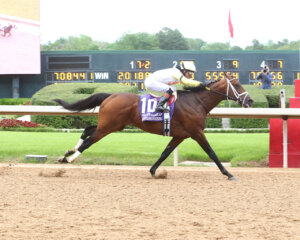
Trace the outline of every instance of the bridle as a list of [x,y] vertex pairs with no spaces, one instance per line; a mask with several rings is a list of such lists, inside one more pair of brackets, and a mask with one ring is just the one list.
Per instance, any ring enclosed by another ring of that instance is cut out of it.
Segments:
[[[217,94],[224,96],[227,100],[232,100],[238,102],[240,101],[242,96],[244,96],[243,99],[242,103],[243,105],[246,99],[249,94],[247,91],[246,91],[242,93],[241,94],[236,91],[238,90],[236,90],[231,82],[238,79],[235,78],[231,79],[226,78],[227,84],[227,93],[225,94],[223,93],[209,88],[209,92],[210,91]],[[229,92],[230,88],[234,95],[234,97],[229,96]]]

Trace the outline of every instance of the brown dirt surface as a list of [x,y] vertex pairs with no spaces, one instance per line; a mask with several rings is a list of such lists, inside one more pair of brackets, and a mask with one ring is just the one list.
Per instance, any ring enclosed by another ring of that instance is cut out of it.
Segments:
[[160,171],[165,169],[167,173],[166,178],[160,179],[151,178],[148,167],[50,165],[36,164],[0,164],[0,240],[20,239],[24,240],[31,239],[60,239],[77,240],[90,239],[109,240],[124,239],[128,240],[155,239],[169,240],[222,239],[274,239],[278,240],[289,239],[293,240],[300,239],[300,169],[240,168],[227,168],[230,172],[234,174],[238,181],[229,181],[215,167],[160,167]]

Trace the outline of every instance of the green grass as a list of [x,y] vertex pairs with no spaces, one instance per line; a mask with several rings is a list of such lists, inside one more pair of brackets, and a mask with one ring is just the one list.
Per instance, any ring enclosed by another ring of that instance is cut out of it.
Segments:
[[[152,165],[159,157],[171,138],[145,133],[113,133],[93,145],[82,154],[76,162],[78,164],[99,164],[132,165]],[[5,162],[24,162],[26,154],[48,155],[47,163],[52,163],[56,162],[57,158],[63,155],[66,149],[72,149],[76,144],[81,134],[79,133],[63,133],[27,132],[12,132],[0,131],[0,161]],[[207,139],[219,158],[223,162],[230,162],[234,166],[240,165],[244,162],[264,160],[268,154],[269,142],[269,137],[268,133],[206,133]],[[189,160],[202,161],[211,161],[203,150],[199,147],[197,143],[191,139],[187,139],[178,147],[179,155],[179,161]],[[170,155],[163,165],[173,165],[173,154]]]

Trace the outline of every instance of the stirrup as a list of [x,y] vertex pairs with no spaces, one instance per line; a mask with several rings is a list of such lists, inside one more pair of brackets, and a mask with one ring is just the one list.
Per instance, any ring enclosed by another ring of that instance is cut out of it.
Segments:
[[164,96],[162,96],[159,101],[155,109],[155,111],[160,112],[165,112],[166,109],[167,111],[167,106],[169,98],[167,98]]
[[170,110],[167,104],[169,103],[166,103],[162,105],[157,105],[156,109],[154,110],[158,112],[162,112],[166,113],[170,112]]
[[160,107],[156,107],[155,111],[160,112],[164,112],[165,113],[170,112],[169,108],[165,108],[162,106],[158,106]]

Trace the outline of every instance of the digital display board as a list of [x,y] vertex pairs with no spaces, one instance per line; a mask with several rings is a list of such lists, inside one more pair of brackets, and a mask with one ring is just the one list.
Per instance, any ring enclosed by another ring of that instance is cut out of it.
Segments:
[[273,76],[272,85],[294,84],[294,79],[299,79],[299,52],[295,51],[286,52],[274,51],[270,51],[252,52],[242,51],[238,53],[222,51],[218,52],[168,51],[101,51],[97,52],[42,52],[42,74],[47,84],[66,82],[114,82],[126,85],[138,86],[140,91],[145,90],[144,81],[152,72],[166,68],[170,68],[178,66],[181,61],[193,61],[198,71],[191,77],[196,80],[205,81],[212,81],[225,78],[225,73],[229,73],[243,84],[261,85],[261,81],[256,79],[261,72],[264,66],[268,65]]
[[0,74],[38,74],[41,72],[40,57],[40,37],[39,6],[39,0],[20,0],[16,2],[15,0],[0,0],[0,70]]
[[[261,62],[260,67],[262,68],[265,66],[269,66],[270,72],[273,75],[272,84],[274,86],[278,85],[279,86],[283,85],[283,66],[284,60],[280,59],[281,60],[275,59],[266,59]],[[254,71],[250,71],[249,75],[250,84],[257,85],[261,86],[261,81],[257,79],[258,75],[263,71],[258,71],[252,70]]]

